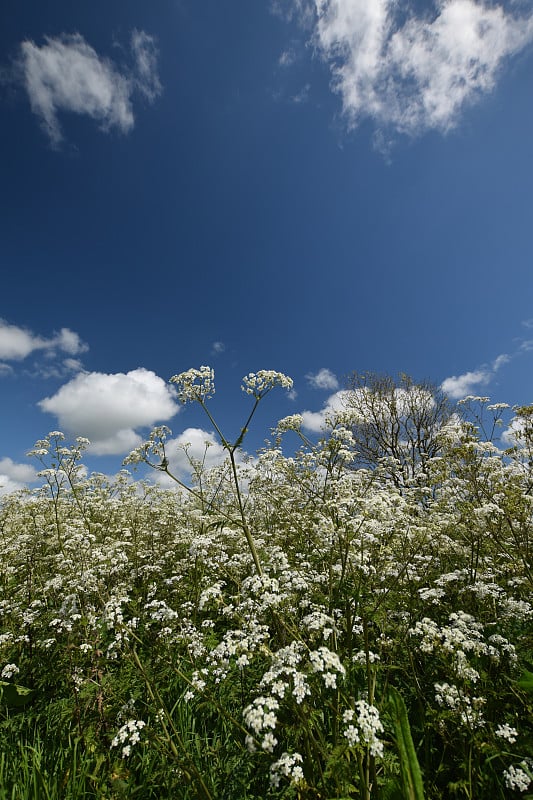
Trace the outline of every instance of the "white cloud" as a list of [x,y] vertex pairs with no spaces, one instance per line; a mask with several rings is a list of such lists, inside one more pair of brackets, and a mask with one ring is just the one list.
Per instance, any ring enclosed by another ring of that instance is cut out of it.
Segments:
[[314,0],[271,0],[270,6],[272,13],[290,23],[294,18],[302,26],[310,27],[314,20]]
[[0,473],[0,497],[5,496],[24,488],[24,484],[13,480],[4,474]]
[[492,363],[492,369],[494,372],[499,371],[500,367],[508,363],[511,359],[510,355],[504,353],[499,355]]
[[490,370],[478,369],[480,370],[470,371],[458,376],[452,376],[443,380],[440,389],[452,399],[460,399],[470,395],[475,394],[478,387],[487,385],[493,376],[493,374]]
[[351,390],[340,390],[331,395],[328,398],[322,410],[317,412],[306,411],[302,412],[302,427],[307,430],[318,433],[327,427],[327,419],[336,412],[341,410],[345,407],[347,396]]
[[519,446],[523,445],[524,421],[518,418],[514,418],[502,434],[502,441],[506,447],[511,447]]
[[279,57],[278,62],[279,67],[290,67],[296,62],[297,58],[296,52],[293,47],[289,47],[283,51]]
[[16,463],[10,457],[5,457],[0,460],[0,474],[8,477],[20,483],[26,483],[34,481],[36,478],[36,471],[30,464]]
[[290,97],[290,102],[297,105],[308,102],[311,85],[308,83],[299,91],[295,94]]
[[311,386],[316,389],[320,389],[333,390],[338,389],[339,384],[337,379],[333,372],[327,368],[322,368],[315,374],[309,373],[305,376]]
[[19,490],[25,487],[27,483],[31,483],[37,479],[36,470],[29,464],[24,464],[16,463],[10,457],[5,457],[0,460],[0,496]]
[[223,353],[226,349],[226,345],[221,341],[215,341],[212,345],[211,351],[213,355],[217,355]]
[[143,31],[134,30],[131,39],[131,46],[136,64],[137,76],[135,80],[135,84],[139,91],[152,103],[162,92],[162,87],[159,78],[157,68],[158,51],[156,47],[154,38]]
[[37,114],[52,143],[56,145],[63,139],[57,112],[66,111],[88,115],[97,120],[104,131],[115,127],[125,133],[132,129],[134,122],[132,96],[136,90],[143,94],[149,101],[153,101],[161,91],[157,70],[157,55],[153,38],[141,31],[133,31],[131,45],[135,65],[134,69],[120,69],[110,60],[98,55],[80,34],[63,34],[57,37],[45,37],[45,44],[39,47],[33,41],[23,41],[20,47],[19,66],[23,83],[28,94],[32,110]]
[[407,3],[400,4],[395,0],[315,0],[315,44],[320,54],[331,66],[334,88],[342,97],[344,111],[353,126],[366,117],[373,118],[378,125],[389,125],[402,133],[417,135],[428,129],[446,131],[455,126],[464,107],[478,99],[480,95],[493,89],[506,60],[533,41],[533,12],[520,16],[492,3],[472,0],[435,0],[432,11],[416,17]]
[[67,328],[62,328],[60,332],[48,338],[37,335],[27,329],[8,323],[0,318],[0,359],[18,361],[25,359],[32,352],[45,350],[54,355],[57,351],[67,352],[70,356],[79,354],[88,350],[88,346],[82,342],[78,334]]
[[[223,448],[214,432],[198,428],[189,427],[175,438],[166,441],[165,450],[169,463],[169,471],[184,482],[189,482],[192,472],[192,467],[189,459],[202,464],[206,470],[224,463],[228,455],[227,451]],[[163,473],[157,473],[157,481],[160,485],[170,487],[175,486],[175,482]],[[235,460],[238,465],[249,461],[248,456],[242,451],[238,450],[235,454]]]
[[490,366],[483,366],[475,370],[467,372],[457,376],[452,376],[445,379],[442,383],[440,389],[452,399],[461,399],[469,395],[476,394],[478,387],[482,387],[488,385],[500,368],[511,361],[517,354],[518,351],[510,355],[506,353],[501,354],[495,358]]
[[127,373],[108,374],[95,372],[79,374],[60,388],[54,396],[41,400],[38,405],[44,411],[56,415],[60,428],[73,435],[86,436],[91,442],[90,451],[97,455],[126,453],[138,445],[141,439],[136,429],[152,425],[169,419],[180,410],[175,400],[175,390],[153,372],[141,367]]
[[183,431],[180,435],[166,443],[166,451],[169,462],[169,469],[181,479],[188,479],[191,473],[190,458],[204,463],[207,469],[223,462],[227,456],[227,452],[217,440],[214,432],[209,432],[199,428],[190,427]]

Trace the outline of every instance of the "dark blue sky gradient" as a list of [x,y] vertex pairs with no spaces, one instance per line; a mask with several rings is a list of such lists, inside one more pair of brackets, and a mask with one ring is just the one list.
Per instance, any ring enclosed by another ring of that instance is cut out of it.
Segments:
[[[0,42],[4,80],[0,92],[2,202],[0,318],[45,337],[65,326],[77,332],[90,348],[82,357],[85,370],[114,373],[145,367],[164,378],[189,367],[212,362],[218,373],[217,407],[230,426],[238,426],[244,407],[238,391],[240,377],[251,369],[275,368],[293,375],[300,396],[292,403],[280,394],[264,416],[265,429],[280,416],[305,409],[319,410],[328,394],[311,390],[304,376],[328,366],[339,378],[353,370],[402,371],[438,382],[491,363],[502,352],[513,356],[481,393],[516,404],[532,401],[531,354],[516,355],[529,330],[521,323],[533,317],[533,102],[533,59],[527,50],[512,62],[493,91],[464,112],[458,127],[446,135],[432,131],[413,140],[394,134],[388,154],[375,149],[375,127],[364,119],[357,129],[349,130],[327,66],[307,44],[310,33],[271,14],[265,2],[128,2],[5,3],[0,14]],[[77,32],[98,52],[120,64],[132,64],[128,46],[132,29],[144,30],[157,40],[162,95],[152,104],[134,96],[135,127],[129,133],[103,132],[89,116],[58,112],[65,141],[53,150],[11,68],[21,41]],[[58,424],[35,405],[68,380],[31,376],[31,356],[0,383],[0,454],[21,461],[35,438]],[[283,68],[277,64],[282,51],[291,45],[300,55],[294,66]],[[187,411],[171,424],[177,433],[197,419]],[[213,341],[225,343],[225,353],[211,355]],[[304,102],[290,101],[305,89]]]

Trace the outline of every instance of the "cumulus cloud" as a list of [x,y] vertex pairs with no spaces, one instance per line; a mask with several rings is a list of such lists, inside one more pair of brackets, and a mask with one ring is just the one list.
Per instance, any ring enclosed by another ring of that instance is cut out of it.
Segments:
[[492,371],[480,369],[479,370],[469,371],[460,375],[448,377],[442,382],[441,387],[442,391],[452,399],[461,399],[468,395],[475,394],[479,387],[486,386],[490,381],[493,375]]
[[221,341],[216,341],[212,343],[211,351],[212,355],[218,355],[226,351],[226,345]]
[[338,389],[339,384],[337,379],[333,372],[327,368],[321,368],[316,374],[312,373],[308,373],[306,376],[307,381],[313,387],[311,388],[320,389],[333,390]]
[[217,440],[214,433],[198,428],[189,427],[175,438],[170,440],[166,444],[166,452],[169,459],[169,470],[183,480],[188,479],[191,473],[191,465],[190,460],[203,463],[207,469],[217,465],[225,460],[227,453]]
[[140,444],[141,438],[137,430],[169,419],[179,411],[174,389],[153,372],[143,368],[139,368],[125,374],[121,373],[110,374],[95,372],[79,374],[61,387],[55,395],[45,398],[38,403],[41,410],[55,415],[61,429],[70,434],[84,436],[91,441],[90,451],[97,455],[126,453]]
[[[10,324],[4,320],[0,319],[0,358],[4,361],[21,361],[37,351],[45,351],[48,356],[54,356],[61,352],[66,353],[71,357],[82,353],[88,350],[88,346],[82,341],[77,333],[67,328],[63,328],[57,333],[50,337],[46,337],[36,334],[25,328]],[[10,371],[9,365],[0,364],[0,373]],[[79,363],[75,358],[66,359],[71,367],[75,363]]]
[[[354,390],[350,389],[340,390],[329,396],[322,409],[318,412],[306,411],[302,413],[302,427],[311,432],[317,433],[328,428],[338,412],[344,412],[351,423],[356,424],[363,424],[368,421],[373,422],[380,418],[384,423],[391,419],[391,410],[390,401],[386,399],[381,400],[366,387],[362,386]],[[431,391],[415,385],[412,389],[396,388],[394,392],[395,398],[395,408],[398,415],[404,417],[410,414],[414,405],[430,410],[435,404],[434,397]]]
[[523,444],[523,438],[525,425],[523,419],[515,418],[511,422],[502,434],[502,441],[505,446],[509,447],[522,446]]
[[[165,449],[169,464],[169,471],[185,483],[191,479],[192,469],[191,461],[202,464],[206,470],[224,463],[228,455],[226,450],[222,446],[213,431],[209,431],[199,428],[189,427],[175,438],[167,440]],[[176,486],[175,482],[163,473],[157,473],[156,480],[162,486],[171,487]],[[249,457],[244,452],[239,450],[234,454],[238,465],[249,461]]]
[[33,112],[38,116],[53,145],[58,145],[63,137],[58,118],[58,112],[68,111],[89,116],[98,121],[103,130],[117,129],[126,134],[134,125],[132,96],[139,91],[150,103],[161,93],[161,86],[157,72],[157,54],[154,38],[141,31],[134,31],[131,38],[131,47],[134,63],[133,68],[120,68],[109,59],[99,56],[80,34],[63,34],[57,37],[45,37],[45,44],[38,46],[32,41],[25,41],[21,43],[18,65],[21,80],[27,92]]
[[329,396],[322,409],[318,412],[306,411],[302,412],[302,427],[308,431],[317,433],[324,430],[328,425],[327,421],[334,413],[339,411],[346,407],[347,400],[350,390],[340,390]]
[[5,457],[0,460],[0,496],[5,495],[23,488],[29,483],[33,482],[37,479],[36,470],[29,464],[16,463],[10,457]]
[[[494,3],[471,0],[435,0],[433,7],[418,15],[406,4],[391,0],[314,0],[315,12],[314,42],[318,51],[331,68],[334,88],[342,98],[344,112],[353,126],[366,117],[372,118],[379,126],[390,126],[403,134],[416,135],[430,129],[446,131],[455,126],[464,107],[474,102],[483,94],[493,89],[507,59],[516,54],[533,41],[533,13],[513,13]],[[297,13],[302,2],[295,0],[294,8]]]

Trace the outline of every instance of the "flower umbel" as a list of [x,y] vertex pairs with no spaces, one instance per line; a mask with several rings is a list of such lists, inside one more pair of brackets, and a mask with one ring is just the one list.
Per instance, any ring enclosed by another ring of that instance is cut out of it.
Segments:
[[245,393],[252,395],[258,400],[276,386],[290,390],[293,388],[293,380],[289,377],[282,373],[271,370],[261,370],[256,373],[250,373],[243,378],[242,389]]
[[214,380],[214,370],[207,366],[202,366],[198,369],[192,368],[182,373],[175,375],[170,378],[170,382],[176,384],[179,400],[183,403],[192,402],[196,401],[202,403],[206,400],[210,399],[215,393]]

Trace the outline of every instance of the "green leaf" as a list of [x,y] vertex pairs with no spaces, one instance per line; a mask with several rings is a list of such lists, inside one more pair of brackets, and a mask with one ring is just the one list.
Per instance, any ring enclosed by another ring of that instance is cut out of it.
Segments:
[[16,684],[3,681],[0,681],[0,703],[5,704],[10,707],[23,707],[30,700],[33,693],[33,690],[23,686]]
[[395,687],[389,687],[388,704],[391,719],[394,727],[395,739],[399,757],[402,794],[404,800],[424,800],[424,794],[422,776],[412,737],[405,703],[402,697]]
[[529,670],[524,670],[520,678],[517,682],[518,686],[522,689],[529,693],[533,693],[533,673],[528,671]]

